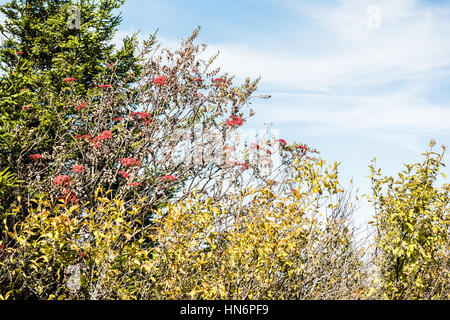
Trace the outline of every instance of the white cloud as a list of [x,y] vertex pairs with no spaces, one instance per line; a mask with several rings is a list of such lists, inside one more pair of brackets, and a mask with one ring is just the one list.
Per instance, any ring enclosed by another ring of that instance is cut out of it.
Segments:
[[[369,30],[365,24],[367,5],[362,2],[356,5],[354,1],[340,1],[337,6],[310,4],[293,5],[299,12],[299,16],[307,16],[313,19],[317,27],[310,27],[310,32],[318,34],[317,42],[322,44],[319,51],[307,53],[308,43],[302,43],[302,39],[286,39],[286,46],[282,48],[272,48],[268,39],[267,47],[261,49],[238,43],[223,43],[210,46],[211,54],[220,48],[221,54],[216,62],[225,69],[241,77],[249,75],[254,77],[262,75],[264,84],[268,86],[274,85],[293,90],[330,90],[334,88],[384,85],[389,82],[431,73],[450,67],[450,13],[443,13],[434,8],[424,8],[411,0],[378,1],[382,17],[381,30]],[[332,42],[328,43],[328,39],[336,39]],[[299,34],[306,31],[299,29]]]
[[447,106],[433,105],[422,99],[401,94],[386,94],[374,96],[341,96],[310,94],[279,94],[275,93],[269,110],[261,110],[263,114],[270,114],[273,122],[287,122],[310,123],[326,127],[326,132],[335,131],[364,130],[401,130],[410,132],[431,134],[435,133],[450,132],[450,108]]
[[395,142],[397,145],[402,146],[402,148],[410,150],[417,154],[421,154],[424,150],[424,146],[415,134],[407,133],[387,132],[379,131],[377,132],[371,132],[367,134],[367,137],[373,139],[387,143],[391,143]]
[[302,136],[316,137],[335,137],[340,134],[345,135],[351,134],[356,138],[362,138],[373,141],[386,142],[416,152],[423,152],[423,140],[444,136],[450,134],[450,108],[445,105],[432,104],[423,99],[407,95],[407,90],[405,93],[383,94],[372,96],[359,95],[355,96],[347,96],[312,94],[274,93],[272,101],[254,106],[256,113],[256,122],[262,122],[268,118],[274,123],[287,130],[286,135],[290,129],[294,135],[297,128],[301,128]]
[[[220,51],[216,64],[223,69],[241,78],[248,76],[255,78],[261,75],[263,85],[280,87],[290,90],[311,90],[326,91],[339,88],[356,88],[383,85],[390,82],[440,72],[444,69],[450,69],[450,12],[445,13],[434,8],[424,8],[412,0],[399,0],[397,1],[377,1],[381,9],[382,20],[380,30],[370,30],[365,25],[367,1],[363,1],[357,4],[353,1],[340,1],[337,6],[315,4],[302,5],[291,4],[300,16],[307,16],[313,19],[316,26],[309,26],[309,32],[320,34],[316,40],[321,46],[319,51],[311,52],[307,49],[309,45],[300,39],[286,39],[286,46],[282,48],[271,47],[269,38],[266,47],[258,48],[242,43],[223,43],[209,44],[208,56]],[[180,42],[167,39],[160,39],[163,44],[176,48]],[[333,43],[328,43],[329,38],[335,39]],[[320,32],[326,30],[325,36]],[[306,31],[299,29],[299,33]]]
[[[332,4],[319,4],[311,2],[286,1],[282,3],[298,13],[299,19],[307,17],[313,21],[305,26],[292,25],[293,29],[298,28],[298,34],[310,33],[316,35],[314,50],[307,50],[310,45],[299,39],[286,39],[283,48],[272,47],[268,37],[265,47],[242,43],[210,43],[206,55],[211,56],[220,51],[216,65],[236,76],[240,80],[248,76],[255,78],[262,75],[261,86],[275,97],[270,103],[272,109],[256,108],[265,117],[269,111],[272,122],[297,122],[308,126],[310,133],[328,133],[347,131],[370,131],[372,136],[383,140],[387,135],[412,149],[417,150],[417,135],[446,134],[450,132],[450,108],[446,101],[432,103],[426,99],[426,93],[432,91],[435,84],[444,77],[448,79],[450,72],[450,11],[434,6],[427,6],[416,0],[400,0],[358,1],[342,0]],[[379,30],[368,29],[366,25],[367,14],[366,9],[370,5],[380,6],[381,22]],[[159,39],[165,47],[175,48],[179,47],[180,40]],[[283,96],[276,91],[285,91]],[[313,92],[298,94],[294,92]]]

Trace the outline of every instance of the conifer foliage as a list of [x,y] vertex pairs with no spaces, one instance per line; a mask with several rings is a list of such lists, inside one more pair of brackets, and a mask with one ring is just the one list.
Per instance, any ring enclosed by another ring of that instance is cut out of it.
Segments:
[[[59,126],[73,115],[66,111],[62,119],[57,118],[54,107],[60,112],[67,102],[59,97],[64,94],[75,93],[81,97],[87,96],[88,88],[101,81],[105,82],[114,75],[115,81],[126,87],[132,86],[139,77],[142,67],[135,53],[135,45],[136,35],[123,39],[123,45],[117,49],[111,42],[121,21],[121,17],[116,10],[123,4],[123,0],[79,1],[67,0],[12,0],[0,6],[0,11],[6,19],[0,24],[0,32],[4,40],[0,46],[0,144],[0,167],[9,167],[12,174],[20,175],[20,168],[24,163],[34,161],[25,152],[32,149],[38,154],[53,151]],[[17,193],[7,195],[9,203]]]

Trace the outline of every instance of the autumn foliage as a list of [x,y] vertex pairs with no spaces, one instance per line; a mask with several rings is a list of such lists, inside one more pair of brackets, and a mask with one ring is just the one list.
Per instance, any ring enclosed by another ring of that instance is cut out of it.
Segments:
[[[445,153],[426,152],[424,163],[408,165],[395,179],[370,166],[373,192],[369,199],[374,205],[373,237],[362,240],[352,222],[358,199],[340,180],[338,163],[327,164],[316,150],[303,143],[291,142],[267,130],[261,135],[245,136],[246,123],[253,113],[251,101],[269,97],[256,94],[259,79],[239,81],[213,64],[217,56],[205,59],[206,44],[196,44],[199,28],[175,50],[159,48],[154,37],[139,44],[135,37],[126,39],[123,49],[115,54],[103,48],[112,61],[97,62],[91,75],[88,62],[80,68],[74,60],[70,69],[49,59],[49,68],[59,75],[39,74],[46,82],[45,90],[30,90],[37,80],[25,83],[23,91],[10,87],[0,92],[6,99],[0,106],[8,116],[2,118],[1,142],[5,147],[0,159],[0,299],[450,299],[449,248],[449,185],[438,180]],[[39,64],[38,52],[9,41],[3,45],[11,71],[32,75]],[[32,59],[32,70],[13,63]],[[8,73],[0,83],[9,83],[17,74]],[[120,2],[112,1],[109,10],[118,7]],[[112,19],[108,25],[112,29],[118,22]],[[103,34],[102,43],[110,38]],[[11,141],[14,132],[21,132]]]

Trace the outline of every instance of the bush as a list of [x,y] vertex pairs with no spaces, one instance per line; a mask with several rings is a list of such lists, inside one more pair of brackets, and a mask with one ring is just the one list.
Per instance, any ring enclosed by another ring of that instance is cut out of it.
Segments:
[[[379,169],[375,170],[374,166],[370,165],[373,194],[372,200],[376,210],[376,215],[373,223],[376,227],[376,251],[375,262],[379,269],[379,296],[388,299],[450,299],[450,273],[449,256],[450,252],[449,237],[450,224],[449,205],[449,184],[444,184],[440,187],[436,186],[437,180],[441,167],[445,166],[443,162],[444,146],[441,154],[430,151],[424,154],[425,158],[423,162],[410,165],[405,165],[406,169],[399,173],[397,179],[390,177],[382,177]],[[432,141],[429,146],[433,147],[435,143]]]
[[[234,136],[246,120],[245,113],[252,113],[249,104],[258,82],[247,79],[242,85],[233,85],[233,79],[226,74],[216,77],[221,69],[208,70],[215,57],[204,63],[199,57],[206,47],[194,44],[198,31],[182,43],[182,47],[174,52],[156,49],[152,51],[148,44],[142,49],[145,65],[142,78],[131,91],[113,82],[99,84],[89,90],[89,99],[81,98],[72,90],[70,95],[62,94],[59,101],[50,106],[60,121],[53,148],[50,152],[41,152],[40,147],[23,149],[18,158],[17,176],[28,183],[22,193],[23,199],[31,199],[37,196],[51,196],[84,206],[88,202],[92,202],[97,187],[110,191],[110,200],[117,196],[131,206],[141,198],[147,198],[142,209],[149,212],[146,223],[151,219],[151,210],[164,205],[168,200],[185,197],[195,189],[200,193],[217,200],[225,197],[230,188],[244,189],[247,182],[254,186],[265,184],[278,174],[280,186],[290,173],[288,163],[298,156],[305,157],[307,152],[316,152],[303,145],[289,145],[283,140],[277,141],[268,135],[253,148],[246,145],[238,146]],[[275,169],[271,163],[271,153],[278,153],[282,159]],[[57,109],[58,105],[66,105],[63,110]],[[175,156],[181,147],[182,156]],[[186,148],[182,147],[186,143],[190,145]]]
[[[62,200],[46,199],[32,200],[37,206],[31,209],[29,214],[24,221],[17,223],[12,230],[4,225],[7,235],[3,235],[2,254],[0,261],[0,294],[4,297],[19,299],[139,299],[139,281],[143,280],[141,276],[142,265],[148,258],[146,238],[135,236],[139,224],[136,220],[140,219],[141,210],[137,206],[126,210],[122,200],[109,201],[99,189],[95,196],[95,200],[89,211],[80,209],[79,205],[71,206],[65,204]],[[19,206],[12,214],[21,211]]]
[[366,291],[365,267],[362,261],[363,248],[358,248],[353,237],[353,230],[350,225],[351,210],[346,206],[343,190],[339,188],[337,180],[337,167],[328,168],[323,175],[320,170],[324,162],[319,160],[295,166],[297,177],[292,182],[297,188],[290,193],[276,193],[271,186],[247,191],[249,202],[243,205],[244,199],[240,198],[242,205],[237,207],[209,200],[199,200],[195,194],[187,201],[168,206],[166,213],[160,211],[161,218],[155,229],[155,236],[159,245],[154,248],[148,271],[153,282],[155,298],[161,299],[360,299]]
[[[337,165],[322,172],[323,160],[311,160],[306,163],[295,162],[294,168],[297,175],[291,182],[293,188],[287,192],[275,191],[274,183],[258,189],[248,189],[246,195],[235,194],[222,201],[202,197],[194,191],[188,198],[159,209],[151,225],[142,226],[142,203],[126,209],[124,201],[119,199],[109,200],[107,194],[97,193],[89,210],[81,210],[79,205],[70,206],[62,201],[38,199],[25,220],[6,230],[7,234],[3,236],[4,250],[0,264],[0,286],[3,297],[27,299],[183,299],[351,299],[363,297],[366,287],[365,267],[361,260],[363,252],[355,243],[350,222],[350,210],[337,180]],[[22,211],[19,206],[12,214]]]

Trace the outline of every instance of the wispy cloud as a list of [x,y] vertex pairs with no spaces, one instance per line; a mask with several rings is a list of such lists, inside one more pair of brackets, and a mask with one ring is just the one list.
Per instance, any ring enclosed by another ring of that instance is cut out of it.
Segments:
[[262,114],[270,113],[271,120],[279,122],[291,122],[316,124],[328,128],[320,132],[328,134],[332,131],[373,130],[391,130],[429,134],[435,134],[445,132],[450,132],[450,107],[431,104],[425,100],[417,97],[407,95],[407,93],[385,94],[374,96],[363,95],[355,96],[347,96],[316,94],[273,93],[276,107],[271,111],[262,109]]
[[[402,145],[417,150],[418,137],[450,133],[450,109],[448,100],[431,101],[427,98],[442,79],[450,79],[450,10],[446,7],[428,4],[418,0],[399,0],[357,1],[343,0],[330,2],[285,1],[275,3],[289,8],[293,20],[285,23],[292,29],[286,35],[280,34],[277,43],[285,41],[282,47],[271,45],[276,40],[267,38],[263,46],[249,43],[225,42],[210,43],[205,56],[211,56],[220,50],[216,65],[236,76],[238,81],[248,76],[255,78],[262,75],[261,89],[274,95],[269,110],[262,103],[257,109],[262,116],[270,114],[271,121],[281,123],[296,122],[307,127],[310,134],[329,134],[355,131],[383,140],[388,136]],[[372,29],[367,26],[368,14],[366,10],[369,5],[379,6],[381,16],[379,29]],[[177,48],[181,41],[177,39],[159,39],[165,47]],[[314,34],[305,41],[303,35]],[[297,23],[308,19],[308,23]]]
[[[304,24],[300,27],[292,24],[292,29],[298,28],[298,35],[307,32],[318,34],[315,45],[316,50],[309,50],[310,43],[304,42],[302,38],[286,38],[284,48],[271,46],[271,41],[267,38],[267,46],[254,47],[246,43],[217,43],[209,44],[208,55],[212,55],[218,51],[221,53],[216,64],[239,77],[262,75],[262,85],[274,86],[290,90],[304,90],[327,91],[342,88],[362,88],[385,85],[391,82],[450,70],[450,12],[434,7],[422,6],[420,2],[411,0],[383,1],[376,1],[381,10],[381,26],[379,30],[370,30],[366,25],[368,1],[355,2],[346,0],[327,5],[308,2],[286,1],[283,5],[290,5],[300,18],[307,17],[313,21],[306,32]],[[177,46],[179,42],[171,39],[160,39],[164,45]]]
[[[245,44],[228,43],[212,46],[212,52],[220,48],[221,54],[218,60],[218,64],[238,75],[263,76],[263,83],[269,86],[277,86],[294,90],[316,90],[320,91],[351,87],[357,88],[384,85],[395,81],[442,71],[450,68],[450,13],[433,7],[425,7],[416,1],[408,0],[398,1],[378,1],[381,12],[381,26],[379,30],[368,29],[365,23],[367,18],[365,1],[340,1],[336,4],[330,5],[317,4],[301,5],[291,4],[293,8],[298,11],[299,18],[306,16],[314,20],[314,25],[310,26],[310,32],[317,33],[316,42],[321,44],[315,52],[308,50],[309,44],[300,39],[286,39],[286,48],[271,48],[269,39],[267,48],[257,49]],[[299,34],[305,31],[299,29]]]
[[[410,0],[388,1],[352,1],[344,0],[326,4],[310,2],[285,1],[284,5],[288,6],[298,14],[299,19],[307,17],[312,21],[308,31],[317,35],[314,51],[307,50],[308,44],[295,39],[286,39],[286,46],[281,49],[270,47],[270,40],[266,49],[255,48],[249,45],[232,43],[217,44],[209,49],[222,51],[217,63],[238,76],[262,76],[261,87],[272,92],[274,97],[269,110],[262,106],[259,110],[263,117],[270,113],[271,121],[280,123],[295,122],[305,127],[310,135],[332,134],[342,132],[353,132],[383,141],[387,139],[409,149],[416,151],[420,150],[420,137],[450,133],[450,100],[432,101],[427,98],[442,79],[448,79],[450,74],[450,10],[437,6],[427,5],[420,1]],[[374,4],[380,8],[381,22],[379,30],[367,28],[367,7]],[[298,34],[306,32],[300,29]],[[276,94],[281,90],[285,94]]]

